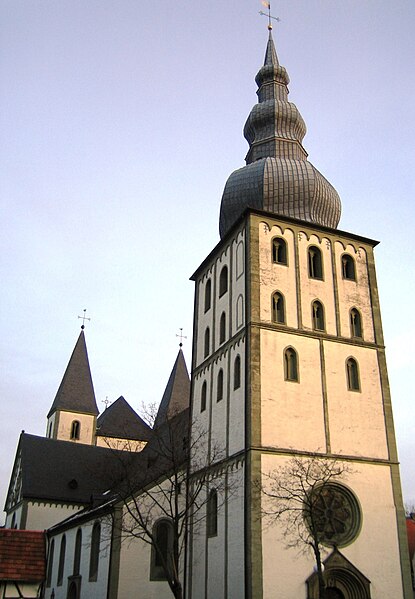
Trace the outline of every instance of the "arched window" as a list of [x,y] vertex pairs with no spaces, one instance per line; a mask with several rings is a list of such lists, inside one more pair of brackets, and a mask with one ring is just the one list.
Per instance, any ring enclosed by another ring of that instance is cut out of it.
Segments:
[[325,329],[324,308],[320,301],[314,301],[312,304],[312,320],[313,330],[319,330],[324,331]]
[[290,347],[284,351],[284,375],[286,381],[298,382],[299,379],[298,374],[298,360],[296,351]]
[[323,273],[322,256],[321,252],[319,248],[315,246],[310,246],[308,249],[308,273],[310,278],[318,279],[323,280]]
[[346,363],[346,367],[347,381],[348,390],[353,391],[360,391],[360,382],[358,364],[356,360],[352,357],[347,359]]
[[241,382],[241,359],[239,355],[235,357],[234,366],[234,390],[240,388]]
[[59,560],[58,571],[57,582],[57,586],[61,586],[63,582],[64,568],[65,563],[66,545],[66,535],[64,534],[61,539],[60,549]]
[[210,330],[208,326],[205,331],[204,344],[204,356],[205,358],[208,357],[210,350]]
[[223,397],[224,377],[222,368],[220,369],[217,376],[217,402],[222,401]]
[[205,294],[204,311],[205,313],[210,309],[211,305],[211,279],[209,278],[206,283],[205,288]]
[[219,336],[219,343],[221,344],[225,342],[226,336],[226,317],[225,312],[222,312],[220,319]]
[[272,238],[272,259],[273,263],[287,265],[288,262],[287,257],[287,243],[283,238],[279,237]]
[[71,429],[70,438],[72,440],[79,440],[80,436],[80,430],[81,426],[79,421],[78,420],[74,420],[71,425]]
[[95,522],[92,530],[91,541],[90,555],[89,574],[89,581],[96,581],[98,574],[99,558],[100,550],[101,530],[101,526],[99,522]]
[[209,494],[207,505],[207,536],[209,537],[216,536],[218,528],[217,525],[218,499],[216,490],[212,489]]
[[173,525],[171,521],[167,519],[161,519],[156,522],[153,528],[152,533],[153,539],[151,557],[150,580],[167,580],[168,574],[172,567],[173,543],[173,539],[174,535],[173,530]]
[[202,386],[201,393],[201,412],[205,411],[206,410],[207,394],[207,385],[206,381],[204,381]]
[[82,544],[82,533],[81,529],[78,529],[77,532],[76,536],[74,556],[73,569],[73,574],[74,576],[79,575],[80,571],[81,554]]
[[225,264],[222,269],[220,273],[219,282],[219,297],[220,297],[226,293],[228,289],[228,268]]
[[50,545],[50,548],[48,558],[47,569],[46,582],[46,586],[49,587],[51,586],[52,576],[53,566],[54,554],[54,550],[55,542],[53,538]]
[[285,305],[284,296],[279,292],[275,292],[272,296],[272,321],[276,323],[285,324]]
[[350,325],[351,337],[361,338],[363,337],[362,332],[362,328],[361,317],[360,313],[356,308],[352,308],[350,311]]
[[343,254],[341,258],[342,274],[343,279],[351,280],[356,281],[355,262],[351,255],[347,254]]
[[239,295],[237,299],[236,308],[236,327],[239,328],[243,325],[244,321],[244,300],[242,295]]
[[243,274],[244,270],[244,245],[242,241],[240,241],[237,246],[236,253],[236,278],[238,278]]
[[13,513],[11,524],[11,529],[16,529],[17,527],[16,517],[16,513]]

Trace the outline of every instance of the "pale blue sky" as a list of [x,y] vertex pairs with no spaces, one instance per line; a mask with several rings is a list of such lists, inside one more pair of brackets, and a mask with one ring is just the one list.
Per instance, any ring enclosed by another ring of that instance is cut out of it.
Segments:
[[[98,404],[122,394],[137,410],[143,401],[159,401],[177,353],[179,326],[188,336],[184,352],[190,367],[193,291],[189,276],[218,241],[218,211],[225,181],[233,170],[243,165],[247,147],[241,129],[256,98],[254,76],[262,63],[267,39],[266,19],[258,15],[260,0],[212,0],[200,3],[165,0],[2,0],[0,4],[1,202],[1,353],[0,498],[4,496],[20,430],[44,435],[47,414],[79,332],[78,314],[88,308],[87,342]],[[413,375],[415,368],[415,327],[412,317],[414,292],[413,271],[415,87],[413,62],[415,9],[414,0],[296,0],[272,5],[281,22],[273,29],[278,55],[291,77],[290,100],[297,104],[309,129],[303,143],[311,161],[338,190],[344,207],[340,228],[382,241],[376,252],[379,286],[405,499],[415,501]]]

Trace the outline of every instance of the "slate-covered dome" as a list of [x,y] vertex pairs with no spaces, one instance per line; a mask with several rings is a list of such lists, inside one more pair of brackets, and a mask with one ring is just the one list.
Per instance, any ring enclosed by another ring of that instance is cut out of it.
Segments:
[[264,65],[256,76],[259,102],[253,108],[245,124],[244,135],[250,146],[246,159],[246,166],[233,172],[226,183],[222,198],[220,214],[220,235],[223,237],[247,207],[268,211],[276,215],[282,215],[334,228],[338,225],[341,212],[341,203],[337,192],[318,170],[307,159],[307,154],[302,145],[302,141],[306,131],[306,126],[296,106],[288,101],[288,88],[289,78],[285,69],[279,64],[270,30]]

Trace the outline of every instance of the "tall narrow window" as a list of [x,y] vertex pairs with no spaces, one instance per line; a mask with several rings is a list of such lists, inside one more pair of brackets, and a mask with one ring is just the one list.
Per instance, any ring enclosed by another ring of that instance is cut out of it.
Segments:
[[240,388],[241,382],[241,359],[239,355],[235,358],[234,365],[234,390]]
[[71,427],[70,439],[73,440],[79,440],[80,436],[80,428],[81,426],[79,421],[76,420],[72,422]]
[[89,573],[89,581],[96,581],[98,574],[99,558],[100,550],[101,530],[101,526],[99,522],[96,522],[93,527],[92,531],[91,540],[90,556]]
[[237,299],[236,308],[236,326],[238,329],[243,325],[244,321],[244,300],[242,295],[239,295]]
[[206,312],[210,309],[211,305],[211,279],[209,278],[206,283],[205,288],[205,296],[204,311]]
[[324,332],[325,328],[324,309],[320,301],[314,301],[312,304],[312,324],[314,330],[320,330]]
[[54,550],[55,542],[53,538],[50,545],[47,567],[46,586],[49,587],[51,586],[52,576],[53,566],[54,554]]
[[228,267],[224,265],[220,273],[219,282],[219,297],[220,297],[226,293],[228,289]]
[[173,526],[171,520],[163,519],[156,522],[152,532],[153,540],[151,560],[150,577],[151,580],[166,580],[168,573],[172,566],[173,540]]
[[205,411],[206,410],[207,394],[207,385],[206,381],[204,381],[202,386],[201,393],[201,412]]
[[209,494],[207,505],[207,537],[217,536],[217,519],[218,505],[217,490],[212,489]]
[[79,575],[80,571],[81,556],[82,540],[82,533],[81,529],[78,529],[77,532],[76,536],[74,556],[73,569],[73,574],[74,576]]
[[350,309],[350,324],[351,336],[357,338],[363,338],[362,331],[361,316],[359,311],[355,308]]
[[351,280],[356,281],[355,263],[354,259],[348,254],[343,254],[341,258],[342,271],[342,275],[343,279]]
[[310,246],[308,249],[308,272],[310,278],[319,279],[323,280],[323,275],[322,256],[321,252],[319,248],[315,246]]
[[287,243],[283,238],[279,237],[275,237],[272,241],[272,262],[279,264],[287,265],[288,261],[287,260]]
[[279,292],[275,292],[272,296],[272,322],[284,324],[285,322],[285,304],[283,295]]
[[284,353],[284,370],[285,380],[289,381],[298,382],[298,362],[297,355],[296,351],[292,348],[287,348]]
[[358,365],[357,361],[353,358],[349,358],[346,362],[347,384],[348,390],[353,391],[360,391],[360,383]]
[[222,312],[220,319],[219,336],[219,340],[220,344],[224,343],[226,338],[226,317],[225,312]]
[[224,377],[222,368],[220,369],[217,376],[217,402],[222,401],[223,397]]
[[208,326],[205,331],[204,344],[204,356],[205,358],[208,357],[210,350],[210,330]]
[[66,535],[64,534],[61,539],[60,549],[59,560],[58,571],[57,582],[57,586],[61,586],[63,581],[64,569],[65,562],[66,546]]

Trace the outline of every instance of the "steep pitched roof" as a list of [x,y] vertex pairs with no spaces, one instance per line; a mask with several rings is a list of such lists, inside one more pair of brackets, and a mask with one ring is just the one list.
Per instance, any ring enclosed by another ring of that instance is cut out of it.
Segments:
[[34,531],[11,529],[0,529],[0,581],[14,581],[37,582],[42,581],[45,577],[46,554],[45,547],[45,533],[40,531]]
[[166,419],[166,417],[171,417],[175,415],[189,407],[190,399],[190,380],[183,353],[180,348],[175,362],[162,398],[154,424],[154,428],[160,426]]
[[84,332],[82,329],[72,354],[60,385],[48,415],[48,417],[53,414],[56,410],[65,410],[73,412],[84,413],[98,415],[98,410],[95,397],[88,357]]
[[[101,493],[118,483],[124,472],[126,456],[122,455],[128,453],[110,449],[41,437],[22,433],[16,455],[15,464],[21,459],[21,494],[23,499],[39,499],[47,501],[58,501],[78,505],[84,505],[89,503],[93,495]],[[5,504],[8,504],[11,487]]]
[[97,421],[97,436],[119,438],[131,440],[135,440],[148,441],[151,436],[151,429],[132,408],[121,395],[117,400],[106,409],[99,417]]

